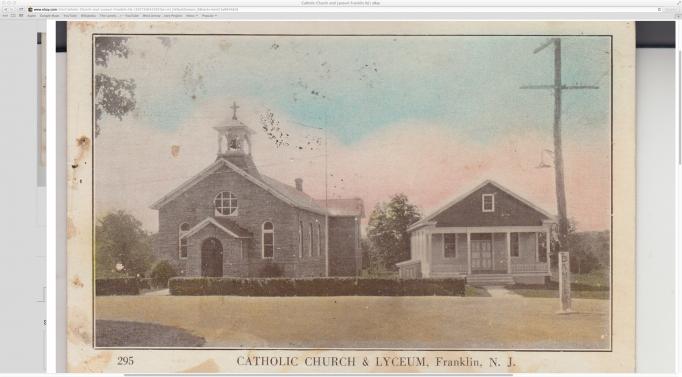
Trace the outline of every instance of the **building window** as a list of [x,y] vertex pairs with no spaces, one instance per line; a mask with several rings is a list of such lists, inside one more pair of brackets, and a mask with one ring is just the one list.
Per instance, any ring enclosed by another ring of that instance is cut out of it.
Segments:
[[444,258],[456,258],[457,254],[457,234],[444,234]]
[[317,256],[320,256],[321,254],[321,242],[322,244],[321,235],[321,226],[318,222],[317,227]]
[[220,216],[233,216],[237,215],[238,206],[237,203],[237,197],[229,191],[224,191],[217,194],[214,200],[215,215]]
[[179,258],[182,259],[186,259],[188,254],[188,240],[182,237],[190,230],[190,227],[188,223],[182,223],[179,227]]
[[311,222],[309,225],[308,234],[309,238],[308,247],[308,256],[311,257],[312,257],[313,242],[313,226]]
[[520,254],[519,249],[519,233],[510,233],[510,255],[513,257],[519,257]]
[[299,258],[302,258],[303,256],[303,238],[302,231],[303,226],[302,222],[299,222],[298,237],[299,235]]
[[274,258],[274,225],[270,222],[264,222],[262,226],[262,254],[263,258]]
[[355,245],[356,249],[360,249],[361,247],[361,233],[359,221],[358,217],[356,217],[354,218],[355,222]]
[[181,240],[180,238],[180,246],[179,255],[180,259],[186,259],[188,255],[188,242],[186,238],[182,238]]
[[485,212],[494,212],[495,210],[495,200],[494,194],[483,194],[482,197],[482,211]]

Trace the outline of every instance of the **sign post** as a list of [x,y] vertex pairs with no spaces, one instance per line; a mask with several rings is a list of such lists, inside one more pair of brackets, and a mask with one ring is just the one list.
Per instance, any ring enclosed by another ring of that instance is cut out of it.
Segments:
[[561,309],[560,313],[571,313],[571,290],[570,267],[570,261],[569,252],[558,252],[559,264],[559,289],[561,305]]

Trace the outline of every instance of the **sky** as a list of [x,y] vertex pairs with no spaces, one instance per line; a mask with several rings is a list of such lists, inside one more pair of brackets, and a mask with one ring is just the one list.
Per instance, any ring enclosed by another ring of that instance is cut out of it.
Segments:
[[[96,72],[135,81],[136,110],[120,119],[104,115],[96,142],[96,215],[122,208],[139,218],[150,232],[157,231],[157,213],[148,206],[214,161],[217,150],[214,127],[231,118],[233,100],[239,104],[238,118],[254,130],[254,159],[261,172],[291,185],[298,176],[304,179],[304,190],[317,199],[325,196],[325,153],[328,197],[362,197],[368,214],[376,203],[388,200],[391,195],[402,192],[426,214],[487,178],[497,181],[550,212],[556,213],[553,168],[536,168],[541,161],[551,163],[552,138],[553,98],[551,90],[524,90],[520,86],[553,83],[553,55],[551,47],[534,54],[533,50],[546,41],[546,37],[490,36],[131,36],[127,41],[128,57],[111,56],[106,67],[96,66]],[[603,230],[609,228],[610,178],[610,40],[606,37],[563,37],[562,42],[562,81],[568,85],[598,85],[599,89],[564,91],[562,120],[568,213],[580,230]],[[279,147],[262,128],[264,120],[272,119],[288,136]]]

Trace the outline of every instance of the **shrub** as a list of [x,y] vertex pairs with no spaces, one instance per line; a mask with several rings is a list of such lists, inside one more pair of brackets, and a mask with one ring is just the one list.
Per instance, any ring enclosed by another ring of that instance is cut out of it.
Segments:
[[384,279],[362,278],[298,278],[294,279],[284,278],[228,278],[176,277],[169,280],[170,294],[175,295],[223,295],[246,296],[389,296],[424,296],[428,295],[463,296],[465,291],[465,280],[461,278],[427,279]]
[[138,283],[139,289],[152,289],[152,279],[150,278],[140,278],[139,280],[138,278]]
[[152,280],[152,285],[157,288],[167,288],[169,279],[178,276],[178,272],[174,265],[170,261],[162,260],[155,264],[151,272],[150,276]]
[[95,291],[97,296],[112,295],[138,295],[140,288],[138,279],[133,277],[123,277],[121,278],[108,278],[96,279],[95,284]]
[[349,278],[339,277],[337,278],[306,278],[292,279],[294,280],[296,296],[340,296],[355,295],[357,291],[357,282],[355,278]]
[[283,276],[283,269],[278,265],[274,263],[267,263],[260,269],[259,276],[265,278],[274,278]]

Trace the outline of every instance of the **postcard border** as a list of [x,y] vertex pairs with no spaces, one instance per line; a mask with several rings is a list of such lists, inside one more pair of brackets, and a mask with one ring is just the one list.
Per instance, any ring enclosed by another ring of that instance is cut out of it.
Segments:
[[[96,350],[178,350],[187,351],[228,350],[232,351],[257,350],[307,351],[312,350],[345,351],[361,350],[366,351],[449,351],[518,352],[613,352],[613,236],[614,232],[613,225],[613,100],[613,35],[603,34],[453,34],[289,34],[281,33],[265,34],[243,33],[91,33],[91,73],[92,77],[91,96],[91,102],[92,122],[91,126],[92,156],[91,172],[92,176],[92,231],[93,246],[91,251],[92,265],[92,347]],[[102,36],[163,36],[202,37],[218,36],[241,37],[388,37],[591,37],[609,38],[610,58],[609,80],[610,88],[609,100],[610,144],[610,211],[609,248],[610,246],[609,287],[609,349],[528,349],[448,348],[390,348],[370,347],[366,348],[352,347],[339,348],[331,347],[302,347],[292,348],[270,347],[102,347],[96,347],[95,286],[96,282],[95,269],[95,226],[96,222],[95,209],[95,167],[96,163],[95,112],[95,39]]]

